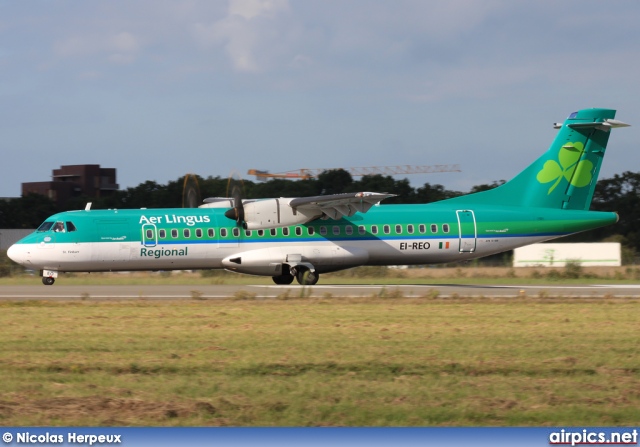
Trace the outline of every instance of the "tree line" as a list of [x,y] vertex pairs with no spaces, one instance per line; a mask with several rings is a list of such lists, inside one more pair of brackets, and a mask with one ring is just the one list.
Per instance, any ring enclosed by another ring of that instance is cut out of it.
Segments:
[[[265,182],[233,181],[242,191],[244,198],[296,197],[364,191],[387,192],[398,196],[385,200],[385,204],[403,204],[428,203],[459,196],[466,193],[445,189],[442,185],[426,183],[418,188],[412,187],[407,179],[397,180],[390,176],[370,175],[355,181],[347,171],[339,169],[324,172],[314,179],[302,180],[272,179]],[[182,207],[185,176],[161,185],[154,181],[147,181],[137,186],[114,192],[111,196],[99,198],[79,197],[72,199],[60,207],[47,197],[33,194],[0,203],[0,228],[36,228],[49,216],[58,212],[83,209],[87,202],[93,202],[92,209],[119,208],[117,209]],[[620,220],[614,225],[568,237],[566,241],[579,242],[593,242],[606,240],[620,242],[633,253],[640,252],[640,172],[636,173],[628,171],[599,181],[596,187],[591,210],[619,212]],[[231,180],[219,176],[203,178],[196,176],[201,197],[229,197]],[[487,190],[498,186],[505,181],[497,181],[490,184],[475,185],[469,193]]]

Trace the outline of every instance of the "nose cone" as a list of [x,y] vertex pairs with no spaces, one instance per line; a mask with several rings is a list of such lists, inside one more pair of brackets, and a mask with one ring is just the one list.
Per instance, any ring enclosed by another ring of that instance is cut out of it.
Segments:
[[24,246],[19,244],[15,244],[9,247],[7,251],[7,255],[10,259],[19,264],[23,265],[26,261],[26,252]]

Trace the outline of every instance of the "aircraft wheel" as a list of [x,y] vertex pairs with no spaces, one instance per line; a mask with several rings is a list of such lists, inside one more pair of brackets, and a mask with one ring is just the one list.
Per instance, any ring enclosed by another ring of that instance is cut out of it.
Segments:
[[55,281],[55,279],[51,277],[43,277],[42,280],[43,284],[46,285],[53,285]]
[[299,284],[304,285],[314,285],[318,282],[319,278],[319,274],[315,272],[311,272],[310,270],[306,269],[300,269],[297,274],[296,278]]
[[274,276],[272,278],[275,284],[282,285],[288,285],[292,283],[294,278],[292,275],[286,274],[282,274],[284,275]]

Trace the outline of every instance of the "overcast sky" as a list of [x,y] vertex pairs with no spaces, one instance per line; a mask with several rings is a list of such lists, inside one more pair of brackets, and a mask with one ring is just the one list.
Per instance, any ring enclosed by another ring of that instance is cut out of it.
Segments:
[[477,184],[511,178],[548,147],[556,133],[551,126],[579,108],[598,107],[618,109],[617,119],[636,126],[614,130],[600,178],[627,171],[640,172],[640,1],[394,0],[254,0],[0,1],[0,197],[19,196],[21,182],[50,180],[52,170],[67,164],[96,164],[116,169],[121,189],[150,180],[165,183],[189,172],[220,177],[254,168],[276,172],[294,169],[398,165],[460,164],[463,173],[407,176],[416,187],[428,182],[463,191]]

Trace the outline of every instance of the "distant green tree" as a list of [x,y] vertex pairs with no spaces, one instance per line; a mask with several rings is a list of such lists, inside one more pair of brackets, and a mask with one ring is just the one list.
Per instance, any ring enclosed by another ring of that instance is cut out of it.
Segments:
[[628,245],[640,253],[640,172],[635,172],[626,171],[611,178],[601,180],[597,183],[592,204],[592,209],[602,211],[613,211],[619,213],[620,219],[617,224],[593,231],[601,239],[616,234],[623,235]]
[[284,179],[270,179],[270,180],[253,184],[248,193],[247,198],[270,198],[289,197],[312,196],[319,194],[317,181],[312,179],[310,180],[298,180],[296,181]]
[[353,178],[350,173],[343,169],[334,169],[325,171],[318,175],[317,182],[319,190],[318,193],[324,195],[337,194],[347,192],[353,183]]
[[502,180],[498,181],[494,181],[490,184],[482,184],[473,186],[471,190],[470,189],[470,193],[474,193],[479,192],[490,190],[502,185],[507,182],[505,180]]
[[213,197],[227,197],[227,192],[229,185],[229,178],[217,176],[215,177],[210,176],[204,179],[199,179],[200,194],[202,199]]
[[416,192],[416,203],[429,203],[447,199],[461,195],[462,194],[456,191],[451,191],[444,188],[443,185],[437,184],[433,184],[425,183],[422,187],[418,188]]
[[167,185],[161,185],[154,181],[147,181],[135,187],[126,189],[121,199],[124,208],[155,208],[180,207],[182,200],[182,184],[178,181],[171,182]]
[[23,228],[27,229],[32,228],[36,228],[49,216],[59,211],[54,202],[46,196],[31,193],[22,197],[9,200],[5,202],[0,202],[0,228]]
[[356,192],[363,191],[396,194],[397,196],[385,200],[384,204],[390,204],[411,203],[414,198],[414,190],[406,179],[397,181],[391,176],[384,176],[379,174],[363,176],[359,181],[355,182],[348,188],[347,192]]

